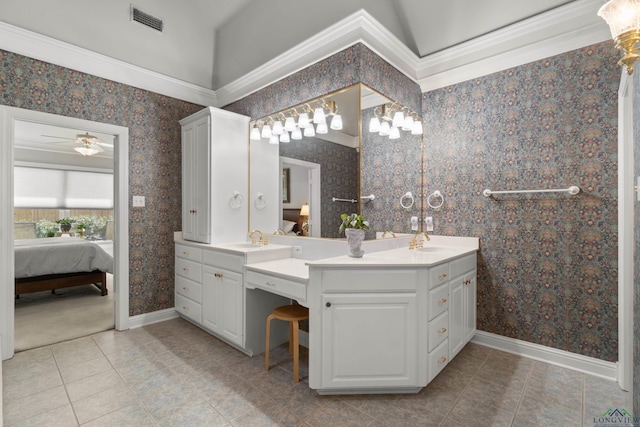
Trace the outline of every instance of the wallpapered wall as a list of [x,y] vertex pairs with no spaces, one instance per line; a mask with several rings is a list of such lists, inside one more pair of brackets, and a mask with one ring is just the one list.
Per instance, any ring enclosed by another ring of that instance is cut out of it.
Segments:
[[[602,43],[423,94],[426,154],[426,186],[440,189],[445,195],[444,209],[427,213],[434,216],[436,234],[480,237],[478,292],[478,329],[609,361],[617,361],[617,93],[620,69],[616,64],[619,54],[610,43]],[[574,197],[563,194],[497,196],[493,199],[482,196],[484,188],[495,190],[566,188],[571,185],[578,185],[583,191]]]
[[0,50],[0,85],[2,89],[0,104],[129,127],[129,194],[145,194],[147,206],[143,209],[129,209],[130,288],[130,316],[173,307],[174,283],[174,255],[173,232],[181,229],[181,132],[178,121],[204,107],[178,100]]
[[[636,202],[634,212],[635,241],[634,280],[634,293],[635,297],[634,312],[634,378],[633,382],[634,396],[634,404],[633,413],[636,417],[640,415],[640,209]],[[640,74],[636,71],[633,75],[634,88],[633,103],[633,108],[634,126],[633,130],[634,140],[634,176],[640,176]]]
[[358,198],[359,164],[358,154],[355,149],[316,138],[305,137],[301,140],[296,140],[280,145],[280,156],[288,157],[320,164],[321,178],[321,231],[322,237],[333,238],[339,237],[338,231],[340,223],[340,215],[345,208],[345,204],[333,202],[332,197],[345,198]]

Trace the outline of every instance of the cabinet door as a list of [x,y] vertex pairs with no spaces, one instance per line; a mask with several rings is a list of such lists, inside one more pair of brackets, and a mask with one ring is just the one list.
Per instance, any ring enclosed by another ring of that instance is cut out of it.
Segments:
[[465,327],[465,312],[464,291],[466,290],[463,285],[464,277],[462,276],[458,276],[450,281],[449,329],[449,354],[451,359],[464,347]]
[[210,156],[209,117],[205,117],[195,122],[182,127],[182,174],[183,180],[182,184],[183,204],[183,237],[188,240],[210,243],[210,223],[209,219],[210,193],[209,163]]
[[212,332],[238,345],[242,345],[243,291],[242,293],[243,279],[242,275],[228,270],[205,266],[203,270],[203,301],[202,305],[203,317],[203,326]]
[[413,293],[364,293],[338,294],[324,293],[322,299],[322,388],[329,389],[375,387],[412,387],[417,385],[417,295]]
[[463,284],[464,290],[464,312],[465,316],[464,323],[464,340],[465,344],[471,340],[475,334],[476,330],[476,312],[477,308],[476,303],[476,294],[477,290],[476,279],[476,269],[464,276]]

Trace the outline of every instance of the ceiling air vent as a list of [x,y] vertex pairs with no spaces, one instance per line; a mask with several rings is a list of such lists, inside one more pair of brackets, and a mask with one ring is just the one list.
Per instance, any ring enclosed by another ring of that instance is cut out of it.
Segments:
[[155,30],[161,32],[163,31],[163,20],[144,11],[135,6],[131,5],[131,18],[132,20]]

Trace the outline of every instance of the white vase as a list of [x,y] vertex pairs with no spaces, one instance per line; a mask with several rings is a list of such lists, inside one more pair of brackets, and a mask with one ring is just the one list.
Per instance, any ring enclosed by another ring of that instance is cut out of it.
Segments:
[[347,238],[347,242],[349,246],[348,256],[358,258],[363,256],[364,252],[361,248],[361,245],[364,239],[365,235],[365,230],[361,229],[348,228],[344,230]]

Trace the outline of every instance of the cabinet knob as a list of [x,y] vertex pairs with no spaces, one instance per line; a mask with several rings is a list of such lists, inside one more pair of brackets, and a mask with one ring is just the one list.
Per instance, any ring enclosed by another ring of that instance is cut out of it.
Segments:
[[277,286],[276,285],[276,283],[265,282],[266,286],[273,287]]
[[183,271],[186,272],[190,271],[189,270],[187,267],[183,267]]
[[188,256],[189,254],[189,252],[187,251],[183,251],[183,255]]
[[329,302],[327,302],[326,305],[326,307],[331,307],[332,304]]
[[447,274],[445,273],[438,275],[438,279],[442,280],[443,279],[447,277]]
[[443,329],[442,327],[439,331],[438,329],[438,334],[444,334],[447,330],[447,329],[443,327]]
[[440,305],[441,305],[447,302],[447,299],[445,298],[443,298],[439,300],[438,303]]
[[182,310],[188,311],[189,309],[189,307],[185,306],[181,307],[184,309]]
[[464,282],[465,285],[467,285],[471,284],[471,279],[466,279]]
[[444,364],[447,360],[447,358],[443,356],[438,360],[438,364]]
[[214,273],[214,276],[217,278],[222,278],[223,276],[223,274],[221,273]]
[[190,289],[188,287],[184,287],[182,288],[184,291],[188,291]]

